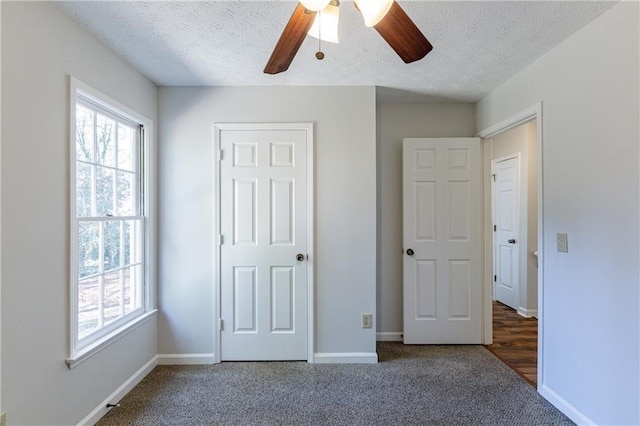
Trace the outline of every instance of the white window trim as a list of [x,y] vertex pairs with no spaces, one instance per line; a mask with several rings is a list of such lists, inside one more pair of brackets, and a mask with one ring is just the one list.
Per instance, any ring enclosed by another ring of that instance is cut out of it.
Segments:
[[[73,368],[124,336],[150,320],[156,314],[155,303],[155,261],[156,257],[155,230],[155,192],[153,183],[155,182],[155,157],[153,139],[154,126],[153,121],[77,79],[70,75],[70,100],[69,104],[70,118],[69,126],[70,132],[70,208],[70,272],[69,339],[69,356],[66,360],[69,369]],[[145,230],[144,253],[145,259],[143,291],[144,297],[142,312],[119,327],[84,347],[77,349],[77,281],[74,275],[77,270],[77,251],[76,242],[77,234],[75,214],[75,164],[76,160],[75,143],[75,114],[78,94],[96,104],[106,109],[116,111],[120,116],[144,125],[143,149],[144,153],[143,169],[145,186],[144,193]]]

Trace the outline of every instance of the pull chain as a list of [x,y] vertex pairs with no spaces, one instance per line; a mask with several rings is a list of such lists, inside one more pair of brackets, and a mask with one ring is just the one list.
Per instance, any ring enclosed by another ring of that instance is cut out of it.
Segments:
[[321,49],[321,45],[322,27],[322,20],[321,11],[318,11],[318,24],[319,22],[318,31],[318,50],[315,55],[318,60],[322,60],[325,56]]

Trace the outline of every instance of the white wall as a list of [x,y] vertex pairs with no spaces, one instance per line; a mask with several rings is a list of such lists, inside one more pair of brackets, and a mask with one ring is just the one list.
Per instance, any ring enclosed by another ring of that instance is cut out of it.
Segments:
[[120,102],[155,120],[157,115],[156,87],[49,3],[39,2],[2,2],[2,151],[2,233],[1,237],[2,255],[2,355],[2,409],[7,411],[9,424],[74,424],[82,419],[157,353],[157,335],[155,318],[70,371],[64,362],[69,352],[69,73]]
[[379,332],[378,339],[385,340],[398,340],[403,329],[403,320],[402,245],[402,146],[403,138],[418,137],[472,137],[475,132],[475,106],[471,104],[379,104],[378,109],[378,183],[380,216],[378,221],[380,246],[377,292],[377,327]]
[[[1,209],[0,211],[0,412],[2,412],[2,395],[1,390],[2,376],[1,372],[2,360],[2,343],[1,334],[2,326],[1,328],[2,309],[1,288],[2,272],[1,235],[1,225],[2,221],[1,216]],[[2,101],[1,103],[2,95],[1,87],[2,75],[2,58],[0,53],[0,139],[1,141],[2,129],[1,123],[2,121]],[[2,165],[1,156],[2,146],[0,142],[0,205],[2,198],[2,187],[1,182],[2,170],[1,163]],[[2,8],[0,5],[0,52],[1,54],[2,38],[2,24],[1,26],[2,18]]]
[[[544,293],[541,301],[543,344],[543,377],[539,385],[541,392],[579,423],[614,424],[640,424],[639,312],[639,153],[639,6],[637,2],[621,2],[485,97],[477,105],[477,124],[479,130],[485,129],[537,103],[543,101],[543,132],[544,238],[543,253]],[[568,253],[556,252],[555,237],[557,232],[568,232]]]
[[160,194],[159,347],[159,354],[211,354],[218,350],[214,344],[215,310],[213,248],[213,124],[217,122],[315,122],[315,153],[316,353],[375,353],[375,329],[360,329],[360,313],[375,313],[376,251],[376,133],[375,91],[374,87],[309,87],[179,88],[159,89],[160,147],[159,171]]
[[521,161],[520,170],[521,176],[526,182],[520,195],[521,199],[521,212],[520,235],[521,245],[520,259],[524,259],[520,264],[520,276],[521,280],[519,289],[518,306],[519,313],[525,316],[537,316],[537,303],[538,273],[537,260],[533,253],[537,250],[537,137],[536,122],[534,121],[519,126],[497,135],[490,139],[492,161],[519,152]]

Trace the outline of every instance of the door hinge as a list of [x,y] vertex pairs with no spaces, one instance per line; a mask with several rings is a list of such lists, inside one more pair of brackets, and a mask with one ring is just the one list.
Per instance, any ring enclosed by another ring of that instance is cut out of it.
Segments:
[[220,246],[224,244],[224,237],[221,233],[218,237],[218,245]]
[[493,225],[493,231],[496,232],[497,230],[497,226],[495,225]]
[[222,161],[224,157],[224,150],[220,149],[219,152],[219,161]]
[[496,180],[496,174],[492,174],[493,181],[495,182]]
[[223,331],[224,327],[224,320],[220,318],[219,321],[218,328],[219,326],[219,331]]
[[497,275],[494,275],[494,282],[497,282]]

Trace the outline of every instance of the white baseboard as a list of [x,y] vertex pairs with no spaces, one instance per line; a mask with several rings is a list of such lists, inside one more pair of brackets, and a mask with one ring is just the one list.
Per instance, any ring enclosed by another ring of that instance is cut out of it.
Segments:
[[596,423],[583,414],[573,406],[546,385],[542,385],[539,390],[539,393],[546,399],[574,422],[579,425],[595,426]]
[[402,332],[377,332],[376,335],[377,341],[403,341]]
[[215,364],[215,353],[203,353],[201,354],[157,354],[158,361],[158,365],[192,365]]
[[377,353],[359,353],[314,353],[314,362],[320,364],[369,364],[378,362],[378,358]]
[[533,317],[538,318],[538,314],[537,309],[526,309],[519,307],[517,311],[518,314],[526,318],[530,318]]
[[77,424],[82,425],[94,425],[111,409],[106,407],[108,403],[115,404],[128,393],[145,377],[150,373],[157,364],[157,356],[155,356],[144,365],[102,402],[83,419]]

